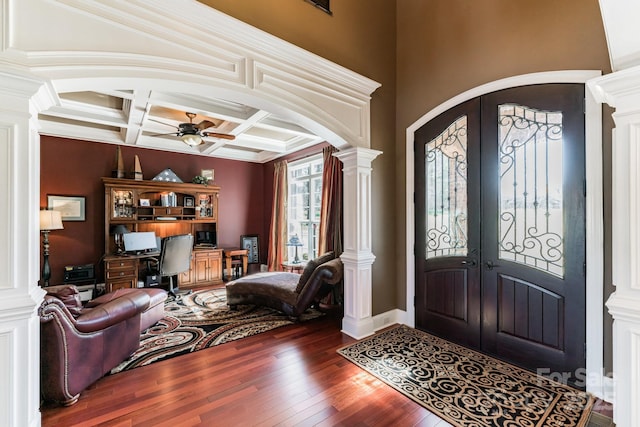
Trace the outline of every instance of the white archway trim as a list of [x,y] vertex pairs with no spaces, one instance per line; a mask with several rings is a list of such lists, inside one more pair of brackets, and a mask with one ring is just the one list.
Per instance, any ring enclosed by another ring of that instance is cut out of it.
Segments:
[[[57,91],[74,90],[82,85],[82,79],[108,78],[143,79],[189,83],[208,88],[207,94],[240,103],[253,100],[271,105],[273,112],[291,112],[298,118],[308,118],[303,125],[338,148],[370,147],[370,96],[381,84],[253,27],[194,0],[131,0],[124,2],[97,0],[22,0],[10,4],[11,13],[5,18],[3,34],[7,35],[0,59],[27,68],[36,75],[53,83]],[[33,31],[33,28],[65,28],[53,37],[45,31]]]
[[[587,390],[600,398],[607,399],[612,386],[611,381],[604,374],[603,342],[604,232],[602,172],[602,110],[590,92],[585,90],[586,177],[587,183],[586,212],[587,268],[586,281],[587,329],[586,370]],[[406,269],[407,273],[406,294],[406,323],[410,326],[415,326],[415,261],[414,257],[415,231],[414,181],[415,177],[414,134],[419,128],[438,115],[467,100],[492,92],[518,86],[553,83],[584,83],[601,75],[601,71],[583,70],[570,70],[527,74],[498,80],[469,90],[456,96],[434,108],[406,129],[406,188],[405,203],[407,215],[406,222]]]

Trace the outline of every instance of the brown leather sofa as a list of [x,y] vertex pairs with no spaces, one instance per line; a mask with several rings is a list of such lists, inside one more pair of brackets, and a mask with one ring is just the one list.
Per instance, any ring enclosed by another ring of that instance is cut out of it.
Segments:
[[141,314],[150,307],[151,298],[149,293],[142,290],[124,293],[115,298],[105,298],[103,303],[94,304],[89,308],[83,308],[77,288],[71,285],[62,285],[44,288],[47,292],[39,309],[41,332],[40,346],[41,368],[41,392],[43,400],[59,402],[66,406],[76,403],[81,392],[132,354],[140,346]]
[[160,288],[121,288],[93,299],[85,304],[84,308],[92,308],[129,294],[143,291],[148,295],[150,299],[148,307],[141,313],[140,328],[141,332],[152,326],[164,317],[164,303],[167,297],[167,291]]
[[268,272],[249,275],[230,282],[226,286],[227,303],[232,310],[236,309],[237,305],[257,305],[270,307],[279,310],[292,317],[297,318],[310,307],[329,294],[335,285],[342,279],[343,271],[342,261],[334,256],[333,252],[329,252],[315,259],[308,262],[302,274],[286,272]]

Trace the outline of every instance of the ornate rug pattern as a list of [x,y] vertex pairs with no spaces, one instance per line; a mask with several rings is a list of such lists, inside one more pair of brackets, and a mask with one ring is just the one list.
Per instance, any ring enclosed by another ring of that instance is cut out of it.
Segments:
[[593,401],[592,395],[537,375],[515,366],[417,330],[403,325],[362,340],[338,350],[339,354],[450,423],[460,427],[511,426],[582,426],[587,424]]
[[[204,349],[295,323],[283,313],[270,308],[247,305],[239,305],[236,311],[231,311],[226,304],[226,290],[222,288],[209,290],[196,291],[177,299],[169,297],[165,303],[165,317],[160,321],[142,333],[140,347],[126,360],[110,371],[112,374]],[[319,317],[323,314],[315,310],[311,309],[299,317],[301,321]]]

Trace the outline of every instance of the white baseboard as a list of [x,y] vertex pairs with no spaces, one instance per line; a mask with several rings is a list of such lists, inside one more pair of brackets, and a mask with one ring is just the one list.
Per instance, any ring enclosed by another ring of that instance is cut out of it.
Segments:
[[394,324],[406,324],[406,311],[398,309],[394,309],[374,316],[372,317],[373,321],[374,331],[378,331]]

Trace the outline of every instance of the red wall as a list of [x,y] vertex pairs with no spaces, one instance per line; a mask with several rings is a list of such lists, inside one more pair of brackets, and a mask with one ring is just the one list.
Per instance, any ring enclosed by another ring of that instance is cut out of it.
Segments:
[[[102,269],[100,261],[104,248],[104,190],[101,177],[111,177],[116,151],[115,145],[41,136],[41,183],[40,204],[42,209],[47,206],[47,195],[86,196],[86,222],[64,221],[64,230],[52,231],[50,235],[50,261],[52,272],[50,284],[62,283],[63,267],[67,265],[98,264],[97,278],[101,281]],[[266,262],[267,238],[270,210],[265,209],[265,200],[270,200],[272,195],[264,193],[268,188],[265,183],[272,183],[271,175],[265,180],[266,166],[259,164],[131,147],[121,147],[127,173],[133,168],[134,156],[138,155],[145,180],[149,180],[166,168],[171,168],[184,182],[188,182],[203,169],[215,169],[214,184],[220,187],[218,234],[218,247],[238,247],[242,234],[258,234],[260,242],[260,256],[262,264]]]

